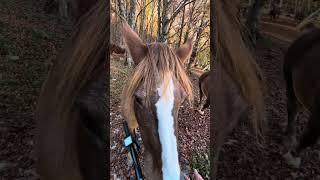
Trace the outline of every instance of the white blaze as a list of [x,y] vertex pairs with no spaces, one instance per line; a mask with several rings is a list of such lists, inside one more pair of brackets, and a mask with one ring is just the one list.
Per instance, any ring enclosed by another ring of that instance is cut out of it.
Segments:
[[161,84],[158,89],[158,93],[160,97],[156,104],[155,103],[157,113],[158,123],[158,130],[161,146],[162,153],[161,154],[162,162],[162,166],[163,180],[180,180],[180,169],[178,157],[177,142],[176,137],[174,133],[174,120],[172,111],[174,104],[174,86],[172,78],[171,78],[168,85],[166,89],[164,84]]

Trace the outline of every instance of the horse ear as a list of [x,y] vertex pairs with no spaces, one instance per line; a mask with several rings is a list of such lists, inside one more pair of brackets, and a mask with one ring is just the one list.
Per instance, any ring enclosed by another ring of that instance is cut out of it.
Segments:
[[183,63],[190,58],[192,51],[193,45],[192,40],[190,37],[186,42],[186,43],[182,45],[182,46],[177,49],[176,48],[176,53],[177,55]]
[[125,22],[123,24],[123,32],[124,40],[129,50],[135,64],[137,64],[146,56],[148,49],[147,47],[140,38],[137,33],[132,30],[130,26]]

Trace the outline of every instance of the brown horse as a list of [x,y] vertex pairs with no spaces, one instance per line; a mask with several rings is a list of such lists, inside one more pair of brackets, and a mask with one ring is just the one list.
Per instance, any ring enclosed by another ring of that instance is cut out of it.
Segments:
[[[287,101],[288,121],[286,133],[290,146],[296,146],[295,150],[298,154],[306,148],[316,143],[320,135],[320,75],[319,71],[320,65],[320,30],[314,26],[308,25],[301,36],[291,44],[286,53],[284,59],[284,73],[287,89]],[[297,113],[302,110],[307,110],[310,114],[310,118],[307,127],[298,144],[296,142],[296,137],[295,124]],[[298,168],[300,166],[301,158],[292,156],[291,151],[284,155],[288,162]]]
[[106,60],[108,50],[107,45],[109,34],[108,30],[109,22],[107,13],[108,5],[105,0],[100,0],[84,15],[81,17],[79,22],[75,28],[72,36],[56,59],[42,88],[37,107],[36,113],[37,133],[36,135],[37,169],[41,179],[50,180],[72,180],[95,179],[104,179],[107,170],[104,152],[107,132],[104,126],[107,119],[108,110],[106,106],[106,95],[107,89],[106,85],[107,65]]
[[131,132],[139,126],[144,147],[145,147],[144,164],[145,169],[143,171],[146,179],[159,180],[164,179],[179,180],[181,177],[181,173],[178,156],[177,133],[177,128],[178,124],[177,119],[180,106],[186,97],[191,101],[192,99],[192,85],[187,75],[184,70],[183,65],[191,55],[192,49],[192,43],[190,39],[180,48],[173,50],[163,43],[158,43],[144,44],[135,32],[126,24],[124,24],[123,33],[125,42],[136,65],[133,73],[128,81],[128,83],[124,89],[122,99],[122,107],[124,116],[128,123]]
[[249,110],[251,110],[250,117],[255,133],[259,136],[258,140],[263,139],[263,135],[265,112],[263,93],[264,88],[263,84],[259,79],[259,69],[250,51],[246,46],[241,36],[239,19],[237,16],[237,8],[238,0],[216,0],[214,5],[212,4],[216,18],[216,22],[212,18],[210,23],[215,28],[211,28],[211,41],[212,45],[211,56],[215,58],[214,52],[218,52],[216,58],[213,62],[210,78],[212,82],[209,86],[210,92],[210,100],[212,109],[211,114],[214,119],[210,128],[212,140],[213,150],[211,155],[213,158],[210,164],[212,164],[211,174],[213,179],[216,179],[219,155],[221,147],[224,143],[227,135],[232,131],[240,119],[247,116]]
[[[210,72],[204,72],[199,78],[199,107],[198,111],[202,116],[204,113],[203,111],[206,107],[207,109],[210,105],[209,88],[210,76]],[[205,104],[201,107],[202,98],[203,94],[206,98]]]

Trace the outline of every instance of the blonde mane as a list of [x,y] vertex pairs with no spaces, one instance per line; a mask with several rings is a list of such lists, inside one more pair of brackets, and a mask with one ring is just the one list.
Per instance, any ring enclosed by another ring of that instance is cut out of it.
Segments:
[[122,107],[123,113],[125,117],[128,121],[136,121],[136,118],[134,110],[134,94],[141,85],[145,93],[145,99],[147,106],[151,107],[151,99],[156,91],[154,89],[158,83],[165,83],[167,88],[171,77],[177,80],[182,88],[186,92],[189,102],[192,102],[193,96],[192,89],[192,85],[185,71],[184,72],[184,67],[181,61],[174,51],[169,48],[166,44],[160,43],[154,43],[149,45],[148,46],[148,52],[145,58],[136,66],[132,75],[123,91],[122,100]]
[[240,88],[242,94],[252,107],[252,123],[255,130],[258,135],[262,133],[263,127],[263,121],[265,117],[265,110],[263,92],[263,85],[260,81],[257,75],[259,73],[259,69],[250,51],[246,46],[242,38],[240,31],[240,24],[239,20],[237,16],[237,8],[238,0],[217,0],[216,4],[217,22],[216,27],[217,33],[218,53],[218,57],[217,57],[226,71],[230,76],[237,84]]

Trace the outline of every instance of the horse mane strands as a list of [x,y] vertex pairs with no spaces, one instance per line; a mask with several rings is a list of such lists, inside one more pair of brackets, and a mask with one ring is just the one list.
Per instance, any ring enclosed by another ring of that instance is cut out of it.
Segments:
[[42,87],[36,110],[37,130],[37,145],[36,149],[39,155],[38,163],[39,171],[54,179],[61,177],[63,179],[80,179],[80,174],[78,164],[76,137],[77,122],[75,122],[75,115],[74,111],[75,102],[79,95],[81,90],[86,87],[92,78],[98,74],[97,70],[101,72],[105,64],[105,56],[107,51],[106,40],[109,34],[107,30],[109,25],[107,13],[107,3],[103,0],[99,0],[87,13],[80,18],[79,22],[74,29],[71,39],[66,43],[62,52],[58,55],[52,68],[45,82]]
[[226,70],[232,79],[237,83],[240,88],[242,94],[252,107],[252,124],[254,128],[257,135],[263,139],[262,132],[263,134],[263,127],[265,124],[263,123],[265,116],[265,110],[263,92],[263,84],[259,80],[257,74],[258,68],[254,58],[250,51],[246,46],[241,36],[240,29],[240,23],[237,17],[237,10],[236,6],[239,0],[217,0],[216,4],[217,6],[216,10],[217,16],[217,39],[219,47],[217,48],[219,52],[218,54],[218,58],[222,65]]

